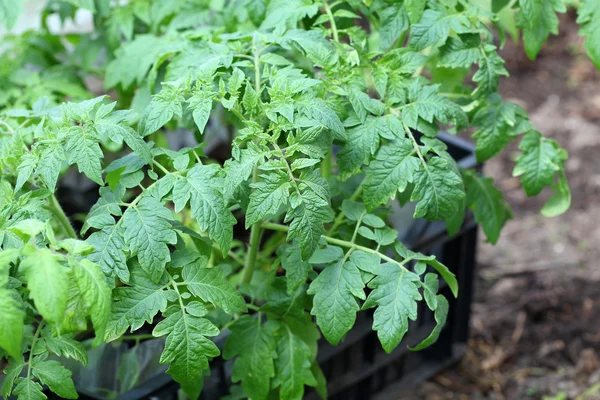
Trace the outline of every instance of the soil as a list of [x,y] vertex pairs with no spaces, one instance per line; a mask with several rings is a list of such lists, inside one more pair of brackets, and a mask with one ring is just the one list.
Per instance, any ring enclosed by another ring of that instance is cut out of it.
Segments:
[[535,62],[529,61],[519,45],[508,43],[502,52],[512,77],[502,80],[500,90],[504,97],[523,106],[529,113],[537,128],[546,135],[554,138],[569,151],[567,170],[573,196],[571,209],[562,216],[549,219],[538,214],[549,192],[535,199],[527,198],[523,193],[517,178],[512,177],[515,145],[506,149],[500,157],[485,164],[485,173],[495,179],[514,211],[514,219],[508,223],[499,242],[494,246],[482,242],[479,247],[477,277],[469,346],[466,354],[460,364],[448,369],[404,394],[401,399],[600,399],[600,271],[596,261],[600,255],[600,163],[597,158],[600,153],[600,73],[585,55],[582,38],[578,37],[574,14],[570,13],[561,17],[561,34],[548,42]]

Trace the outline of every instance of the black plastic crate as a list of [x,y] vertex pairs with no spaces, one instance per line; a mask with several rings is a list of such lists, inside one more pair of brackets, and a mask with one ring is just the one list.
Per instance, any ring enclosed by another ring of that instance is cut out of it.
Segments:
[[[459,360],[465,352],[468,336],[478,230],[472,215],[468,212],[461,230],[453,237],[448,237],[444,221],[413,220],[406,228],[406,217],[395,226],[401,231],[399,239],[411,249],[428,255],[433,254],[456,275],[459,286],[459,297],[454,298],[446,284],[441,282],[440,291],[449,300],[449,311],[446,324],[435,344],[421,351],[413,352],[408,349],[425,339],[435,326],[434,313],[427,308],[424,302],[420,302],[417,321],[410,321],[409,330],[398,347],[390,355],[384,352],[372,327],[372,310],[358,312],[355,325],[338,346],[332,346],[321,338],[317,359],[327,379],[329,400],[386,400],[398,398],[402,390],[426,379]],[[164,370],[157,366],[158,373],[145,379],[140,385],[116,398],[120,400],[152,399],[157,400],[178,400],[178,386]],[[232,362],[216,358],[211,364],[211,375],[205,378],[204,388],[200,398],[204,400],[216,400],[229,393]],[[448,146],[448,151],[462,168],[480,168],[474,156],[474,146],[465,140],[441,132],[439,136]],[[92,388],[79,384],[80,399],[107,399]],[[214,339],[217,346],[222,348],[228,335],[227,330]],[[311,400],[319,397],[310,389],[304,397]],[[114,376],[115,372],[114,368],[105,370],[107,374]],[[401,212],[413,214],[409,208],[403,208]]]

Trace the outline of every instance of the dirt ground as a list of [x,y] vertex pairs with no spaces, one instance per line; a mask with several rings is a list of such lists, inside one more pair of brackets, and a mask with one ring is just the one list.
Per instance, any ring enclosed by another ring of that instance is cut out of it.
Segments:
[[562,17],[560,36],[552,38],[535,62],[530,62],[519,48],[509,42],[503,52],[511,77],[500,84],[503,97],[524,106],[541,132],[555,139],[570,152],[567,169],[573,197],[572,208],[562,216],[550,220],[538,214],[548,193],[536,200],[524,197],[518,179],[511,177],[515,146],[504,151],[501,157],[486,164],[485,173],[495,178],[514,211],[515,219],[508,223],[498,244],[493,246],[482,242],[479,247],[477,279],[475,286],[476,298],[473,306],[472,333],[468,351],[462,362],[403,395],[401,399],[565,399],[600,399],[600,269],[596,260],[600,258],[600,75],[583,51],[583,40],[578,36],[573,14]]

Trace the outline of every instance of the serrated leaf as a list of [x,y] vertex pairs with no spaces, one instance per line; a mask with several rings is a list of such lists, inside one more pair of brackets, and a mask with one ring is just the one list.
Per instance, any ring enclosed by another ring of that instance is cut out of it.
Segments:
[[79,171],[83,173],[89,178],[99,184],[103,186],[102,171],[102,166],[101,161],[103,157],[103,153],[98,143],[99,139],[93,129],[86,125],[73,127],[67,132],[67,140],[65,150],[68,155],[68,162],[71,164],[76,163]]
[[165,346],[159,362],[169,364],[167,371],[181,386],[184,392],[192,399],[197,399],[202,389],[204,371],[209,368],[208,360],[217,356],[221,353],[214,343],[206,337],[219,335],[219,330],[213,323],[208,320],[183,313],[180,309],[171,313],[153,329],[153,335],[157,337],[167,335]]
[[245,224],[247,229],[258,222],[275,215],[280,209],[280,208],[288,203],[289,195],[289,191],[291,187],[290,178],[285,172],[275,170],[268,173],[260,175],[260,181],[256,183],[251,184],[251,188],[254,189],[250,196],[247,211]]
[[515,167],[513,171],[513,176],[521,176],[521,180],[525,193],[529,196],[534,196],[540,193],[544,187],[553,184],[555,173],[561,169],[559,162],[565,158],[561,153],[555,141],[543,137],[539,132],[531,131],[524,136],[519,147],[522,153],[517,159]]
[[247,311],[246,305],[244,299],[234,286],[228,283],[225,276],[220,268],[207,268],[194,263],[185,266],[181,274],[191,293],[206,302],[210,302],[215,306],[230,314]]
[[208,232],[210,238],[216,241],[224,255],[230,250],[233,237],[233,225],[237,222],[227,207],[222,191],[219,187],[220,181],[217,176],[220,170],[217,166],[213,165],[197,165],[187,172],[186,176],[176,180],[173,190],[173,198],[176,213],[181,211],[189,201],[193,217],[197,220],[200,230]]
[[3,371],[3,381],[0,390],[0,394],[7,400],[11,394],[13,390],[14,383],[23,370],[27,365],[26,363],[22,362],[11,362]]
[[460,178],[448,164],[448,161],[439,157],[433,157],[429,162],[415,173],[415,185],[411,197],[411,201],[418,201],[413,218],[419,218],[423,217],[432,220],[441,220],[451,216],[457,212],[459,202],[465,195],[462,188],[463,182]]
[[447,15],[440,11],[428,9],[424,11],[422,16],[418,23],[412,25],[410,35],[409,44],[414,50],[419,51],[431,46],[438,47],[444,43],[448,37],[451,29],[462,31],[461,27],[463,23],[459,14],[451,14]]
[[96,343],[100,343],[104,336],[104,330],[108,321],[112,303],[111,292],[105,281],[105,277],[99,265],[95,264],[87,259],[84,259],[79,262],[72,265],[73,277],[75,280],[90,314],[91,319],[97,338]]
[[492,178],[481,178],[471,173],[466,173],[463,178],[465,183],[466,191],[466,203],[473,211],[475,219],[482,227],[489,242],[495,244],[500,236],[500,232],[507,220],[512,218],[512,214],[508,205],[504,200],[501,192],[494,186]]
[[419,169],[419,159],[413,155],[416,153],[410,140],[408,139],[399,139],[398,141],[382,146],[374,159],[365,170],[366,175],[366,179],[363,185],[363,197],[366,207],[371,210],[385,203],[398,192],[403,192],[409,183],[414,181],[415,172]]
[[23,335],[23,325],[25,314],[22,306],[18,300],[20,296],[15,290],[7,289],[0,287],[0,304],[3,304],[0,308],[0,320],[3,322],[0,325],[0,348],[4,349],[9,355],[15,359],[19,359],[21,352],[21,342]]
[[224,170],[226,174],[224,195],[226,199],[231,199],[235,192],[244,181],[247,181],[252,173],[254,167],[256,166],[264,160],[264,156],[256,147],[250,147],[240,151],[240,156],[236,159],[230,159],[225,162]]
[[363,291],[364,286],[359,269],[352,263],[341,260],[324,268],[319,275],[311,284],[307,293],[314,296],[311,314],[316,316],[317,323],[326,339],[335,346],[352,327],[356,319],[356,313],[360,308],[356,298],[362,299],[366,298]]
[[54,191],[62,165],[66,160],[63,148],[59,144],[57,141],[53,141],[49,145],[44,147],[41,153],[37,167],[36,174],[40,176],[46,187],[52,191]]
[[515,130],[515,125],[517,121],[517,113],[522,110],[514,104],[507,102],[503,102],[495,97],[492,97],[485,106],[477,110],[473,118],[472,124],[478,127],[477,131],[473,134],[473,138],[477,139],[476,146],[477,161],[482,162],[498,154],[514,136],[520,132]]
[[380,37],[382,50],[386,51],[391,48],[398,39],[409,27],[409,16],[404,6],[400,4],[396,4],[384,8],[380,15]]
[[35,382],[31,379],[25,378],[18,378],[17,383],[14,389],[13,393],[18,395],[18,400],[44,400],[48,398],[42,391],[42,387],[39,383]]
[[286,221],[292,219],[288,236],[288,242],[297,239],[301,249],[301,255],[303,260],[307,260],[316,249],[321,236],[324,232],[324,223],[330,222],[333,218],[333,213],[329,201],[329,192],[327,181],[322,178],[315,171],[303,174],[301,178],[306,188],[301,192],[302,203],[292,210],[286,215]]
[[559,171],[559,180],[554,186],[555,194],[548,199],[541,211],[541,214],[546,217],[555,217],[567,211],[570,206],[571,200],[571,192],[567,182],[566,176],[563,171]]
[[35,154],[31,153],[27,153],[21,158],[21,162],[17,168],[18,174],[16,183],[15,187],[15,191],[20,190],[23,186],[31,177],[38,163],[39,159]]
[[467,119],[460,107],[443,96],[438,95],[439,85],[430,85],[424,86],[414,79],[408,89],[408,103],[401,107],[402,117],[405,123],[410,127],[414,129],[418,129],[419,119],[420,118],[430,123],[436,120],[443,123],[448,123],[454,121],[463,121]]
[[130,113],[117,111],[94,121],[94,126],[100,135],[108,137],[114,142],[119,144],[123,141],[140,157],[147,162],[151,162],[152,156],[148,146],[144,141],[141,135],[131,127],[126,124],[128,118],[130,118]]
[[436,321],[436,325],[430,335],[426,338],[420,343],[414,347],[409,349],[413,351],[418,351],[426,348],[436,342],[440,334],[442,329],[446,322],[449,306],[448,302],[445,297],[441,295],[437,295],[436,298],[437,308],[436,306],[434,317]]
[[427,1],[425,0],[405,0],[404,5],[407,11],[409,18],[411,24],[415,24],[419,22],[424,12]]
[[242,382],[242,386],[249,398],[263,399],[267,397],[270,389],[270,381],[275,375],[275,367],[274,362],[276,343],[270,324],[261,324],[261,319],[246,315],[241,317],[230,327],[231,333],[227,340],[223,353],[224,359],[230,359],[237,356],[233,367],[232,378],[233,382]]
[[373,289],[362,308],[377,307],[374,314],[373,328],[376,332],[384,350],[389,353],[398,346],[408,329],[408,319],[417,320],[417,301],[422,299],[416,282],[420,281],[418,275],[405,270],[395,264],[387,263],[381,266],[381,273],[370,282],[368,286]]
[[281,263],[283,268],[286,272],[286,277],[287,293],[290,294],[294,292],[306,282],[309,272],[312,271],[312,267],[310,263],[302,260],[300,247],[296,245],[287,245],[277,252],[281,258]]
[[315,386],[317,383],[311,371],[310,350],[308,346],[300,337],[296,335],[288,325],[284,323],[278,333],[276,366],[277,376],[281,382],[280,393],[281,399],[290,400],[299,400],[303,398],[304,392],[304,385]]
[[517,25],[523,29],[523,38],[525,45],[525,51],[530,59],[535,59],[543,44],[551,33],[557,36],[559,21],[556,12],[564,13],[567,10],[565,4],[559,0],[519,0],[519,4],[521,8],[517,16]]
[[33,300],[37,310],[48,322],[60,323],[64,315],[67,303],[68,277],[66,268],[60,264],[59,258],[48,249],[39,249],[35,254],[26,258],[21,265],[25,271],[25,275],[27,279],[27,286],[29,290],[29,295]]
[[193,96],[188,99],[188,109],[192,109],[192,115],[195,123],[198,128],[200,133],[203,134],[211,112],[212,108],[212,93],[207,91],[198,89],[194,92]]
[[164,274],[166,264],[170,259],[169,244],[175,244],[177,240],[175,233],[167,220],[171,218],[171,212],[162,205],[160,201],[152,197],[144,197],[134,206],[128,208],[125,212],[122,219],[123,235],[125,242],[128,246],[132,256],[137,256],[140,265],[148,274],[154,282],[158,282]]
[[89,260],[101,266],[105,275],[113,277],[118,277],[123,283],[128,283],[130,275],[126,262],[126,255],[124,251],[125,244],[120,227],[115,225],[113,220],[113,224],[105,227],[100,232],[95,232],[87,238],[86,242],[93,246],[94,250],[88,257]]
[[71,378],[72,373],[58,362],[54,360],[37,362],[33,369],[33,375],[40,379],[41,383],[47,385],[50,389],[50,390],[63,398],[70,399],[75,399],[79,397],[75,389],[73,381]]
[[509,76],[508,72],[504,66],[504,60],[496,53],[494,45],[486,45],[480,53],[479,63],[478,61],[479,68],[473,76],[472,80],[478,84],[476,89],[473,93],[474,96],[486,96],[497,91],[500,80],[500,76]]
[[55,354],[62,357],[74,359],[80,362],[83,366],[87,366],[88,358],[87,352],[82,343],[74,340],[64,335],[60,337],[46,337],[44,340],[49,350]]
[[173,116],[182,117],[182,106],[183,98],[178,90],[175,88],[167,86],[157,94],[152,97],[152,100],[145,110],[141,117],[140,124],[140,130],[142,135],[145,136],[155,132],[173,118]]
[[600,2],[597,0],[587,0],[582,2],[578,8],[577,22],[580,26],[579,36],[580,35],[585,37],[584,45],[590,58],[600,70]]
[[151,323],[155,315],[160,311],[165,311],[167,304],[167,300],[163,291],[169,281],[165,274],[158,283],[154,283],[150,278],[139,266],[135,266],[131,271],[130,286],[116,288],[114,292],[114,296],[117,301],[113,303],[111,312],[105,333],[105,340],[109,342],[121,337],[130,326],[132,331],[139,329],[146,322]]

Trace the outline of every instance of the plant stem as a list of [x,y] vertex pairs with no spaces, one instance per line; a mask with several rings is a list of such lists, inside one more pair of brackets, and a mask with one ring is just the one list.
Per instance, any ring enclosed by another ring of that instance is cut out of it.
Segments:
[[[359,250],[376,255],[382,259],[391,263],[393,263],[405,269],[404,264],[412,260],[412,258],[406,258],[401,261],[400,262],[380,252],[364,246],[358,245],[349,241],[334,238],[326,235],[320,236],[327,242],[338,246],[347,248],[351,248],[355,250]],[[271,223],[263,223],[262,227],[266,229],[283,232],[287,232],[291,229],[288,226],[279,224]]]
[[330,26],[331,28],[334,41],[339,42],[339,38],[337,28],[333,14],[331,8],[327,2],[326,0],[323,0],[324,7],[330,21]]
[[[345,214],[344,214],[343,210],[340,210],[334,221],[333,225],[331,227],[327,232],[327,236],[331,236],[344,221]],[[362,192],[362,185],[364,181],[364,179],[361,183],[357,188],[350,198],[350,200],[354,201],[359,197]]]
[[77,239],[77,233],[76,233],[64,211],[60,205],[54,193],[49,199],[49,203],[48,208],[54,215],[57,219],[61,226],[65,234],[70,238]]
[[250,283],[255,267],[256,262],[258,254],[258,251],[260,244],[261,231],[259,222],[252,226],[250,239],[249,250],[246,259],[245,265],[242,274],[241,283]]
[[36,330],[32,340],[31,348],[28,363],[27,380],[30,380],[31,378],[32,365],[33,355],[34,349],[40,334],[44,322],[42,319],[39,324]]
[[323,178],[327,179],[330,177],[331,173],[331,164],[332,164],[331,160],[333,155],[331,150],[327,152],[327,153],[321,164],[321,174]]

